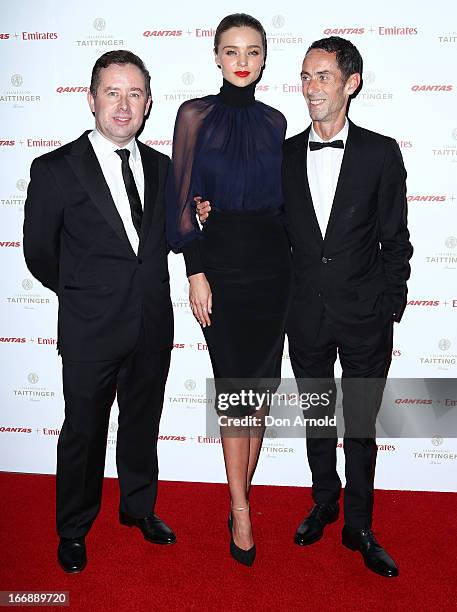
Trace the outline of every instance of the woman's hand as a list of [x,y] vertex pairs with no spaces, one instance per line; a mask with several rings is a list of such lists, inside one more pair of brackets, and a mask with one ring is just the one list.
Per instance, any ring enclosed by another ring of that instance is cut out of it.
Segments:
[[209,201],[205,200],[203,201],[201,196],[195,196],[194,200],[196,204],[198,219],[202,225],[207,219],[211,210],[211,206]]
[[192,311],[195,317],[202,327],[211,326],[211,321],[209,315],[212,314],[212,298],[211,289],[204,273],[200,273],[189,276],[189,300]]

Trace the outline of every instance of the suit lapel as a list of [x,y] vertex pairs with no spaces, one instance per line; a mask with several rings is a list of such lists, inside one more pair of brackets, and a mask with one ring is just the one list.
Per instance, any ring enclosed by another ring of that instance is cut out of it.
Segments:
[[159,181],[159,166],[156,155],[149,147],[138,141],[137,143],[141,156],[144,178],[144,210],[140,236],[140,248],[146,241],[152,223],[157,197]]
[[331,235],[331,233],[337,225],[339,215],[350,200],[350,195],[353,191],[353,181],[355,176],[359,173],[363,172],[363,160],[360,155],[360,138],[359,129],[349,120],[349,130],[342,162],[336,188],[325,236],[326,241]]
[[317,217],[310,189],[307,170],[307,159],[309,148],[308,150],[309,135],[311,126],[309,126],[305,132],[305,140],[303,144],[303,168],[305,176],[305,197],[309,203],[309,207],[310,221],[312,225],[314,233],[319,237],[322,242],[323,238],[319,223]]
[[322,241],[322,236],[315,211],[310,190],[307,171],[307,163],[308,145],[310,126],[301,134],[301,138],[297,142],[296,160],[297,166],[297,179],[298,193],[303,193],[304,197],[304,202],[303,211],[306,217],[306,224],[316,236],[316,237]]
[[93,202],[103,216],[119,237],[133,252],[122,221],[116,207],[110,191],[105,179],[97,158],[87,136],[89,130],[75,142],[67,159],[75,174]]

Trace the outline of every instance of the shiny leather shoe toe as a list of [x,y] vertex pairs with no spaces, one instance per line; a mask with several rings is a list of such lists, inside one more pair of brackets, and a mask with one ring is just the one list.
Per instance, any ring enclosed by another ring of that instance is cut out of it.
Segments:
[[379,544],[376,540],[371,530],[351,530],[344,526],[342,534],[342,544],[351,550],[360,552],[368,569],[384,577],[395,577],[399,575],[399,571],[397,566],[393,560],[389,555]]
[[324,504],[318,504],[314,505],[310,513],[299,526],[295,535],[294,542],[298,545],[303,546],[313,544],[322,538],[325,526],[334,522],[338,519],[339,509],[338,501],[334,503]]
[[58,561],[63,570],[68,573],[79,573],[85,568],[87,561],[85,542],[83,537],[81,538],[61,538],[59,543],[57,555],[58,557]]
[[131,527],[138,527],[146,540],[153,543],[167,545],[176,543],[176,537],[174,533],[160,518],[153,514],[152,514],[140,519],[136,519],[120,511],[119,516],[120,524]]

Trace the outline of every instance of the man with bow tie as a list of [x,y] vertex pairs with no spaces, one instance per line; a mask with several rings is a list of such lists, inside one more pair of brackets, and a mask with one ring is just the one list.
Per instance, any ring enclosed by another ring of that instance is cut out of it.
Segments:
[[[412,251],[407,228],[406,173],[396,140],[356,126],[346,116],[350,100],[361,86],[362,58],[353,43],[338,37],[331,37],[314,42],[307,51],[301,70],[302,90],[313,123],[305,131],[287,140],[284,147],[283,184],[285,207],[294,263],[295,285],[287,329],[291,362],[300,391],[334,391],[334,365],[338,354],[342,368],[345,474],[343,545],[361,552],[367,568],[388,578],[399,574],[396,564],[376,540],[372,531],[374,474],[376,458],[375,423],[391,358],[393,322],[399,322],[405,306]],[[337,431],[331,427],[318,429],[307,427],[307,453],[312,474],[314,507],[295,533],[295,544],[310,545],[322,538],[325,526],[338,519],[341,482],[336,469]],[[332,393],[333,404],[316,413],[317,417],[334,414],[336,393]]]
[[86,566],[85,538],[100,509],[110,410],[116,395],[119,408],[116,459],[120,490],[119,520],[124,525],[138,527],[146,540],[159,544],[173,544],[176,536],[153,512],[158,480],[157,441],[173,337],[173,317],[170,297],[164,210],[164,190],[170,159],[135,139],[151,106],[150,75],[141,59],[129,51],[117,50],[103,54],[94,64],[88,102],[95,119],[95,128],[72,142],[34,160],[25,208],[24,253],[28,268],[41,283],[56,293],[59,299],[58,348],[62,357],[65,416],[57,448],[57,529],[59,537],[58,560],[65,572],[78,573]]

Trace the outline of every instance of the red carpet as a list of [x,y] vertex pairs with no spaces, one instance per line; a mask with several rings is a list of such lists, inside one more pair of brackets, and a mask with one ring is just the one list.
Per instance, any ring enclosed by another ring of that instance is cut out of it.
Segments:
[[228,500],[225,485],[167,482],[160,483],[157,513],[174,528],[179,541],[175,546],[161,547],[146,543],[138,530],[120,526],[117,520],[118,488],[116,479],[105,479],[102,510],[87,540],[88,566],[80,575],[65,575],[55,560],[57,541],[54,528],[54,477],[0,473],[1,535],[0,590],[70,591],[70,611],[80,611],[221,610],[377,610],[457,610],[456,538],[457,494],[378,491],[376,495],[375,533],[399,564],[401,577],[387,580],[366,570],[359,554],[345,549],[340,543],[342,519],[327,528],[324,539],[309,548],[295,546],[292,540],[295,529],[310,505],[310,490],[291,487],[253,487],[251,506],[258,557],[252,568],[245,568],[233,562],[228,553],[229,538],[226,523]]

